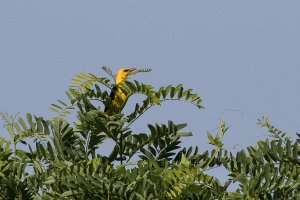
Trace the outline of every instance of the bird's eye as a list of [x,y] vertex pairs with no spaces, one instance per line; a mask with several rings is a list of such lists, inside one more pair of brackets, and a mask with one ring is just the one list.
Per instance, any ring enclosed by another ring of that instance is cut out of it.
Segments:
[[128,69],[124,69],[124,72],[128,72],[130,70]]

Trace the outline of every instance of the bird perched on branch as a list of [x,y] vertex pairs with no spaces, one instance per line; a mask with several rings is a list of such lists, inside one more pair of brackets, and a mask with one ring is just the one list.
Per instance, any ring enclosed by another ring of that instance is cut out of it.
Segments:
[[106,106],[104,111],[109,115],[117,114],[121,112],[124,107],[126,103],[128,98],[124,93],[120,87],[119,88],[118,84],[123,82],[127,80],[130,75],[134,74],[137,70],[136,68],[121,68],[118,72],[116,76],[116,82],[115,80],[116,85],[112,88],[110,95],[111,100],[109,105]]

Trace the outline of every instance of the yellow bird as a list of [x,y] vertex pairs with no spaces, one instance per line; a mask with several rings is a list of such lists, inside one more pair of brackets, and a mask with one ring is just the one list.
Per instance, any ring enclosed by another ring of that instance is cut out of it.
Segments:
[[[123,93],[122,89],[115,85],[112,89],[110,95],[111,100],[110,105],[106,106],[104,111],[109,115],[117,114],[121,112],[125,105],[127,101],[127,96]],[[127,80],[130,75],[135,71],[138,69],[134,68],[121,68],[118,72],[117,74],[115,83],[117,84],[122,83],[122,82]]]

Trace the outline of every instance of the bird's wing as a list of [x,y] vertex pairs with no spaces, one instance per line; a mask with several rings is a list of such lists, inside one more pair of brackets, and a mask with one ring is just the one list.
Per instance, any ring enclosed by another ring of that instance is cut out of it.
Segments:
[[107,112],[109,108],[110,105],[112,105],[112,103],[115,97],[117,89],[117,88],[116,84],[111,90],[110,97],[110,104],[106,106],[104,112]]

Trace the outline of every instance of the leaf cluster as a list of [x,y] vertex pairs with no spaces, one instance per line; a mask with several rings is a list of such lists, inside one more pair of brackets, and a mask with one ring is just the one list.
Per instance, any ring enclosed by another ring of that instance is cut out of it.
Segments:
[[[208,142],[213,146],[213,150],[205,150],[197,147],[182,148],[182,138],[192,136],[191,132],[185,131],[186,123],[177,124],[171,121],[165,123],[147,124],[143,133],[133,131],[132,125],[153,106],[161,106],[164,102],[182,101],[190,103],[198,109],[204,108],[200,97],[190,89],[186,89],[180,84],[176,86],[170,85],[155,90],[152,86],[135,80],[116,84],[129,97],[137,93],[145,95],[145,100],[136,104],[132,112],[128,114],[120,113],[111,116],[104,112],[104,107],[110,104],[109,90],[115,85],[109,78],[97,76],[93,74],[81,73],[72,80],[72,85],[66,93],[69,103],[61,100],[51,106],[51,110],[57,113],[56,117],[48,119],[28,114],[23,118],[9,115],[4,113],[0,114],[10,135],[10,139],[0,138],[0,199],[142,199],[287,199],[294,198],[300,195],[300,167],[299,148],[300,134],[294,142],[286,133],[271,125],[266,117],[258,121],[258,125],[267,129],[271,136],[263,141],[258,141],[256,145],[237,152],[232,152],[224,148],[222,140],[229,129],[224,122],[220,123],[217,134],[207,133]],[[223,168],[228,177],[225,182],[221,182],[217,177],[208,172],[215,168]],[[108,154],[103,154],[103,143],[110,140],[111,146]],[[72,123],[68,123],[67,116],[73,114],[78,118]],[[113,80],[113,73],[107,66],[102,68]],[[149,72],[149,68],[138,72]]]

